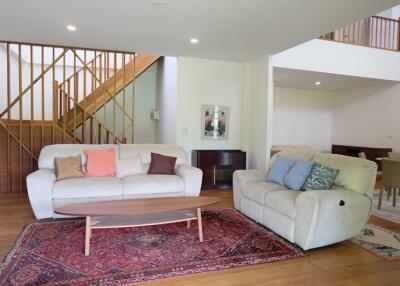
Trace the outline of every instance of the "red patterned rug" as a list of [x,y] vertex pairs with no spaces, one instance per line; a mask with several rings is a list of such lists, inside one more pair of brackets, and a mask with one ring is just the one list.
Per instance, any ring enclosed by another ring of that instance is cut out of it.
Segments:
[[119,285],[176,276],[265,263],[304,256],[300,250],[272,232],[256,224],[233,209],[203,210],[204,243],[199,243],[196,223],[188,230],[185,223],[179,223],[163,225],[132,228],[93,230],[90,256],[84,257],[84,220],[80,219],[54,221],[34,223],[26,226],[4,262],[0,267],[0,285],[108,285]]

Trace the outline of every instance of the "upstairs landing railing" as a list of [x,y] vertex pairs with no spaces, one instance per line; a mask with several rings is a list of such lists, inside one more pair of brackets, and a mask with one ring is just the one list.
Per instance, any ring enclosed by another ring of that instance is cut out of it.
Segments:
[[355,23],[341,28],[320,37],[321,39],[343,43],[356,45],[393,51],[400,51],[400,37],[399,20],[377,16],[372,16]]

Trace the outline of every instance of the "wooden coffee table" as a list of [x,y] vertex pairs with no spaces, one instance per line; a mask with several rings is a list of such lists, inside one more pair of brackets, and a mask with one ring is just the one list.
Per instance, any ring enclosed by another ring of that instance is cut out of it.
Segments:
[[203,243],[203,233],[201,215],[201,208],[215,204],[222,200],[215,197],[172,197],[170,198],[129,199],[125,200],[104,201],[69,205],[55,209],[55,213],[64,215],[81,216],[86,217],[85,240],[85,256],[89,256],[90,242],[93,229],[116,228],[156,225],[187,221],[187,228],[190,228],[190,222],[197,219],[198,225],[199,241]]

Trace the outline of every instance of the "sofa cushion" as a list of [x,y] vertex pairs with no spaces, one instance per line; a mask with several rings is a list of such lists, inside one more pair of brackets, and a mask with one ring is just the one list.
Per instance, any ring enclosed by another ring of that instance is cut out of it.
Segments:
[[176,157],[168,156],[163,155],[151,152],[151,160],[150,167],[148,171],[148,174],[155,174],[174,175],[175,173],[175,164],[177,159]]
[[63,158],[57,157],[54,158],[55,163],[54,161],[56,172],[56,179],[59,180],[71,178],[84,177],[84,174],[82,170],[81,158],[80,154],[76,156],[71,156]]
[[143,167],[141,155],[138,155],[131,158],[121,159],[120,159],[116,161],[116,175],[118,178],[122,178],[127,176],[139,174],[143,174],[147,173],[145,172]]
[[113,148],[108,150],[86,150],[85,153],[87,157],[87,161],[86,174],[88,176],[98,177],[115,176],[115,151]]
[[312,151],[300,150],[287,150],[279,152],[275,155],[269,160],[268,167],[269,169],[274,164],[278,157],[279,156],[283,156],[286,158],[292,159],[295,160],[302,160],[308,162],[308,161],[312,161],[315,154],[316,153]]
[[311,172],[304,183],[303,190],[327,190],[331,188],[337,175],[339,171],[338,169],[334,169],[326,166],[324,166],[318,163],[315,163],[312,168]]
[[55,182],[52,192],[53,192],[53,199],[80,198],[100,197],[113,196],[122,196],[122,183],[120,179],[115,177],[82,177],[80,178],[75,178],[67,179]]
[[297,160],[296,162],[289,171],[284,178],[284,185],[290,189],[294,191],[300,191],[303,186],[313,167],[314,163],[312,162],[306,162],[301,160]]
[[151,152],[152,152],[168,156],[177,157],[176,165],[186,164],[187,163],[185,150],[181,147],[176,145],[156,144],[121,144],[120,147],[120,159],[130,158],[138,155],[142,155],[143,164],[150,164],[151,160]]
[[287,216],[291,218],[295,218],[295,201],[298,195],[299,195],[303,192],[299,192],[290,190],[279,190],[281,191],[271,192],[267,194],[266,195],[264,199],[264,205],[269,207],[269,208],[274,210],[277,212]]
[[295,164],[296,160],[291,159],[281,156],[278,155],[276,160],[269,170],[266,179],[269,182],[273,182],[282,185],[284,185],[283,179],[289,171],[291,167]]
[[263,204],[265,195],[270,192],[273,192],[279,190],[284,190],[287,188],[283,186],[275,183],[269,182],[249,182],[251,183],[247,183],[242,187],[241,192],[243,196],[261,205]]
[[160,193],[160,194],[165,193],[180,192],[184,191],[184,182],[182,178],[178,176],[174,175],[145,174],[141,175],[134,175],[126,177],[122,179],[123,189],[123,195],[143,194]]
[[80,155],[82,159],[82,166],[85,167],[86,165],[86,157],[84,151],[89,149],[94,150],[108,150],[112,148],[116,151],[115,154],[117,159],[119,154],[118,149],[118,145],[108,144],[56,144],[52,145],[48,145],[42,148],[38,160],[38,169],[55,169],[54,162],[54,157],[64,157]]
[[346,189],[354,190],[360,193],[366,194],[371,197],[373,192],[375,183],[377,166],[375,162],[364,159],[334,154],[315,154],[314,161],[319,163],[330,167],[335,169],[339,169],[339,172],[334,182],[335,185],[339,185]]

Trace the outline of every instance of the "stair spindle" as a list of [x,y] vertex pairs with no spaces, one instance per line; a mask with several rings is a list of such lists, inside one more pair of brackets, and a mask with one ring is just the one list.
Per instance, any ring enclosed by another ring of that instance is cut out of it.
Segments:
[[94,135],[93,132],[94,134],[93,130],[94,132],[94,127],[93,122],[94,124],[93,120],[93,116],[92,118],[91,116],[89,122],[90,120],[90,144],[93,144]]
[[102,137],[101,138],[102,133],[101,135],[102,131],[101,125],[102,124],[98,123],[98,140],[97,144],[101,144],[102,140],[101,141]]

